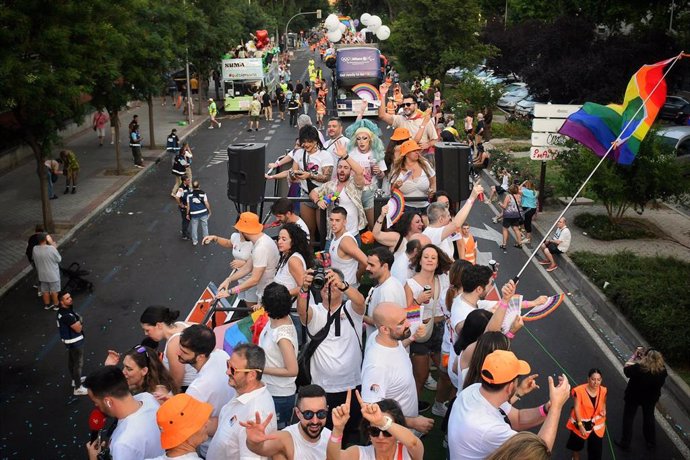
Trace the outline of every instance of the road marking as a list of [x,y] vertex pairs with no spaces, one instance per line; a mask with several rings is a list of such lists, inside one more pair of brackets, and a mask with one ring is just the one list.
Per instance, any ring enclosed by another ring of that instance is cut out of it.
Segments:
[[118,273],[121,267],[118,265],[119,266],[114,266],[104,277],[101,282],[101,284],[106,284],[110,282],[116,273]]
[[155,227],[158,223],[158,220],[154,220],[147,228],[148,233],[149,232],[152,232]]
[[[138,240],[134,242],[127,251],[126,250],[125,256],[131,256],[141,244],[141,240]],[[155,221],[156,223],[158,222],[156,221]]]
[[271,136],[266,136],[265,138],[264,136],[264,141],[268,141],[273,137]]
[[172,206],[176,205],[176,203],[174,202],[169,202],[162,208],[161,212],[165,214],[169,213],[171,210]]
[[214,155],[211,158],[209,162],[206,166],[206,168],[227,162],[228,160],[228,155],[226,150],[217,150],[219,151],[214,151]]
[[268,132],[268,134],[275,134],[276,130],[277,129],[270,129]]
[[474,227],[470,227],[470,233],[476,237],[482,239],[493,241],[500,246],[502,243],[502,234],[486,224],[482,224],[484,225],[484,229]]

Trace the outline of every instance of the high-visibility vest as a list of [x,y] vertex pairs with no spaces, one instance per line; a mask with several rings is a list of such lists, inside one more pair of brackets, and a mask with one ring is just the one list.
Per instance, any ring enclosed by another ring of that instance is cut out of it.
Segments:
[[601,411],[606,402],[607,389],[600,385],[594,406],[586,389],[587,384],[583,384],[572,389],[572,395],[574,396],[582,422],[592,422],[592,428],[586,431],[586,436],[583,437],[578,426],[574,407],[566,424],[567,428],[583,439],[587,439],[593,430],[598,437],[603,438],[606,424],[605,415],[601,415]]
[[467,239],[463,238],[463,240],[465,251],[464,256],[462,259],[474,264],[472,265],[476,264],[476,259],[475,255],[476,247],[476,242],[473,236],[471,234]]

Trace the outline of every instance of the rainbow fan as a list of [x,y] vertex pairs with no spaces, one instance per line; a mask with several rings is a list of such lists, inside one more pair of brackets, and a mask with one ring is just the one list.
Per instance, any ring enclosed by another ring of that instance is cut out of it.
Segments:
[[547,301],[543,304],[535,307],[531,309],[525,314],[523,316],[524,321],[533,321],[544,318],[550,314],[558,308],[563,302],[565,298],[565,293],[561,293],[561,294],[548,297]]
[[380,101],[379,93],[378,89],[374,85],[367,83],[360,83],[353,86],[352,90],[360,99],[365,100],[369,102]]
[[522,295],[515,294],[509,301],[507,310],[505,314],[501,329],[504,334],[508,332],[513,323],[519,314],[523,299]]
[[387,204],[388,208],[387,221],[388,227],[394,225],[402,216],[404,212],[405,203],[405,199],[403,195],[399,190],[396,189],[392,191]]

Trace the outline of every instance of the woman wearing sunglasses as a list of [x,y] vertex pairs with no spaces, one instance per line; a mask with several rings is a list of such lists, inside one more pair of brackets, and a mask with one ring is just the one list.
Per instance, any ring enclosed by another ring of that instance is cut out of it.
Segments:
[[[164,395],[175,394],[179,392],[179,388],[168,371],[164,366],[153,349],[141,345],[137,345],[122,355],[123,372],[132,395],[147,392],[153,394],[158,399],[162,398],[167,399]],[[119,353],[110,349],[104,365],[117,365],[120,361],[121,357]]]
[[391,399],[385,399],[373,404],[364,403],[358,391],[354,392],[361,405],[362,421],[361,427],[363,438],[367,437],[372,444],[365,446],[351,446],[342,451],[340,446],[344,427],[350,417],[350,404],[351,392],[348,391],[347,398],[345,403],[333,409],[332,413],[333,423],[333,428],[327,448],[327,460],[373,460],[380,459],[403,460],[420,460],[424,458],[424,446],[420,439],[411,432],[405,425],[405,419],[398,403]]
[[[436,174],[432,166],[421,154],[422,149],[416,141],[412,140],[408,140],[401,145],[400,157],[394,161],[391,176],[392,189],[398,189],[404,196],[406,200],[405,207],[405,212],[418,212],[425,214],[426,208],[429,204],[428,198],[434,194],[436,190]],[[411,198],[416,200],[412,202]]]

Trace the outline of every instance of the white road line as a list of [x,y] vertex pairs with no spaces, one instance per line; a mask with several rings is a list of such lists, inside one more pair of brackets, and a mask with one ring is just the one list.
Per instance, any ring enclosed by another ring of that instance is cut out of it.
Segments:
[[268,134],[275,134],[276,130],[274,129],[270,129],[268,132]]
[[264,136],[264,141],[268,141],[273,137],[271,136],[266,136],[265,138]]

